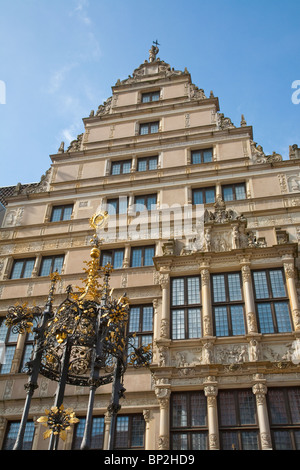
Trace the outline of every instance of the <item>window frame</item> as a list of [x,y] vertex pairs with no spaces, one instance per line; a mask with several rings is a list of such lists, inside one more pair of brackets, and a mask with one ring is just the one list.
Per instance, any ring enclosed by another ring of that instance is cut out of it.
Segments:
[[[243,451],[242,438],[242,432],[256,432],[257,436],[257,450],[261,449],[259,426],[257,409],[255,397],[251,389],[243,388],[241,389],[225,389],[219,390],[217,398],[218,420],[219,425],[220,445],[220,449],[224,450],[223,449],[223,445],[222,436],[227,432],[231,432],[237,435],[237,440],[239,445],[239,449]],[[233,396],[235,412],[236,420],[235,424],[222,424],[222,416],[221,412],[222,404],[221,398],[223,393],[229,393]],[[239,398],[239,394],[240,394],[246,391],[253,401],[254,411],[254,415],[255,423],[250,423],[242,424],[240,412],[241,406]],[[232,447],[232,450],[236,450],[236,449]]]
[[7,351],[10,350],[14,353],[11,355],[11,359],[9,371],[4,371],[3,373],[3,366],[4,366],[8,365],[7,364],[6,360],[2,365],[0,362],[0,375],[4,375],[10,373],[16,350],[19,334],[13,332],[11,328],[12,327],[7,327],[5,324],[5,319],[4,317],[0,319],[0,327],[4,326],[6,331],[4,337],[5,335],[3,342],[5,346],[4,357],[6,359]]
[[[144,135],[151,135],[159,133],[159,131],[160,121],[158,120],[159,121],[143,122],[139,123],[139,135],[143,136]],[[152,125],[157,125],[157,131],[151,132],[151,126],[154,126]],[[142,127],[145,128],[147,128],[147,132],[146,133],[142,133]]]
[[[216,199],[216,190],[215,186],[211,186],[209,187],[197,188],[193,188],[192,191],[192,203],[193,205],[202,204],[211,204],[215,203]],[[212,202],[206,202],[206,191],[209,190],[213,190],[214,194],[214,201]],[[202,196],[203,202],[201,203],[195,203],[195,193],[198,192],[202,192]]]
[[[152,264],[145,264],[145,251],[148,249],[153,248],[154,253],[153,257],[155,256],[156,246],[154,245],[145,245],[141,246],[132,246],[130,252],[130,266],[131,268],[148,267],[154,266],[154,263],[152,259]],[[141,257],[141,264],[138,266],[133,266],[133,255],[135,250],[142,250]]]
[[[11,268],[10,279],[14,280],[21,279],[30,279],[32,276],[32,273],[34,269],[36,258],[34,257],[32,258],[15,258],[13,261],[12,267]],[[21,271],[20,277],[12,277],[16,263],[19,263],[17,262],[22,262],[23,264]],[[28,277],[24,277],[24,273],[26,269],[26,263],[28,262],[32,262],[33,260],[33,267],[31,273],[31,275]]]
[[[115,423],[114,449],[124,450],[127,449],[139,449],[143,450],[145,447],[145,435],[146,425],[145,420],[142,413],[133,413],[131,414],[118,414]],[[124,418],[124,417],[128,418],[128,427],[127,446],[121,447],[123,446],[117,446],[117,442],[118,434],[117,428],[118,422],[118,418]],[[138,417],[140,418],[142,423],[143,423],[143,445],[141,446],[132,446],[133,424],[134,417]]]
[[[145,199],[144,206],[144,211],[150,211],[154,209],[148,208],[148,200],[151,198],[155,197],[155,204],[152,205],[158,206],[157,205],[157,193],[150,193],[152,194],[139,195],[135,195],[134,198],[134,205],[136,209],[139,203],[136,202],[137,198],[143,198]],[[143,212],[138,210],[137,210],[137,212]]]
[[[153,329],[154,313],[154,309],[152,304],[131,304],[129,310],[128,331],[128,333],[135,333],[137,339],[138,347],[142,346],[143,342],[142,337],[145,336],[149,336],[151,335],[153,340]],[[143,328],[144,310],[145,309],[147,308],[151,308],[152,310],[152,329],[150,330],[144,330]],[[130,329],[130,321],[131,309],[135,309],[139,308],[139,322],[138,329]]]
[[[115,269],[122,269],[124,262],[124,256],[125,252],[124,248],[113,248],[115,249],[111,249],[101,250],[100,257],[100,266],[103,267],[106,265],[103,265],[103,254],[107,254],[111,253],[111,256],[112,262],[108,264],[111,264],[114,270]],[[121,252],[122,250],[123,255],[122,266],[120,267],[114,267],[115,257],[116,252]]]
[[[128,160],[124,160],[112,161],[111,163],[111,167],[110,172],[111,176],[117,176],[123,174],[130,174],[132,169],[132,159],[126,159]],[[129,172],[123,172],[124,164],[128,163],[129,161],[130,163],[130,168]],[[113,173],[113,166],[115,165],[120,165],[120,172],[118,173]]]
[[[70,204],[65,204],[54,206],[52,206],[50,221],[51,223],[55,223],[64,221],[68,221],[71,220],[74,208],[74,204],[72,203]],[[55,209],[61,209],[61,214],[59,220],[53,220],[54,212]],[[64,213],[67,208],[72,208],[72,212],[71,213],[70,218],[64,218]]]
[[[239,336],[247,334],[247,324],[245,316],[245,304],[242,281],[241,272],[237,271],[232,272],[214,273],[211,274],[211,297],[213,317],[213,324],[214,334],[218,337],[222,337]],[[215,307],[226,307],[226,314],[228,330],[228,335],[217,335],[216,326]],[[233,334],[233,326],[232,321],[231,306],[235,306],[234,305],[242,307],[243,313],[244,329],[244,333]],[[230,300],[230,294],[229,290],[228,275],[238,274],[240,282],[240,287],[242,299],[240,300]],[[214,301],[214,292],[213,277],[215,276],[224,276],[225,284],[225,291],[226,301]]]
[[[32,447],[35,435],[35,426],[34,421],[29,419],[26,424],[25,429],[24,441],[23,442],[22,450],[32,450]],[[13,450],[13,447],[9,448],[9,446],[7,449],[7,440],[9,435],[10,429],[13,424],[19,423],[19,427],[21,425],[21,421],[13,420],[9,421],[8,421],[5,432],[5,434],[1,450]],[[32,438],[30,441],[26,439],[26,432],[32,434]],[[15,440],[17,437],[17,432],[14,441],[10,446],[14,446]]]
[[[142,157],[138,158],[137,161],[137,170],[135,170],[139,173],[142,173],[146,171],[154,171],[158,169],[158,156],[156,155],[152,155],[154,156]],[[150,169],[149,166],[149,161],[155,159],[156,161],[156,168]],[[144,170],[139,170],[139,163],[143,161],[147,162],[146,163],[146,169]]]
[[[120,214],[120,197],[107,199],[106,204],[106,209],[109,215],[111,216],[120,215],[122,216],[127,214],[129,206],[129,201],[127,196],[122,196],[122,198],[126,199],[126,212],[121,212]],[[109,211],[109,205],[113,205],[114,202],[116,202],[116,210],[115,214],[110,214]]]
[[[182,340],[202,338],[203,334],[202,315],[203,315],[202,308],[201,275],[191,275],[189,276],[183,276],[175,277],[171,278],[170,299],[171,318],[170,327],[171,328],[170,335],[172,340],[177,340],[182,341]],[[199,321],[200,329],[200,336],[192,337],[190,339],[189,324],[189,309],[200,309],[200,317]],[[184,337],[178,338],[173,337],[173,331],[174,311],[177,310],[184,310]],[[188,278],[197,278],[199,281],[199,302],[193,303],[188,302]],[[179,279],[183,279],[184,284],[184,288],[183,292],[184,296],[184,303],[179,305],[173,305],[173,299],[174,281]]]
[[[149,92],[142,92],[141,95],[141,103],[144,104],[155,102],[159,102],[160,100],[160,94],[161,92],[159,88],[158,90],[154,90]],[[143,101],[143,99],[147,96],[149,96],[149,101]],[[158,99],[153,100],[153,96],[155,96],[158,95]]]
[[[213,147],[208,147],[210,148],[196,149],[191,150],[190,158],[191,160],[191,164],[194,165],[201,165],[207,163],[212,163],[213,161]],[[209,162],[205,161],[204,160],[204,152],[208,152],[206,151],[211,151],[211,159]],[[195,162],[193,161],[195,153],[200,153],[200,162]]]
[[[105,433],[105,417],[101,415],[96,415],[92,417],[91,444],[90,449],[93,450],[103,450]],[[97,419],[97,418],[102,420],[103,418],[103,428],[102,441],[100,446],[96,446],[94,442],[93,443],[93,439],[96,440],[95,436],[93,436],[93,430],[95,421],[93,420]],[[77,423],[74,428],[71,451],[72,450],[79,450],[83,438],[83,434],[82,436],[77,436],[77,431],[79,424],[80,423]],[[86,418],[84,415],[84,417],[80,417],[80,422],[83,423],[85,428]],[[78,440],[78,443],[75,441]]]
[[[208,420],[208,411],[207,398],[205,395],[203,390],[196,390],[192,391],[180,391],[171,393],[170,406],[170,446],[173,451],[174,445],[174,436],[182,434],[187,434],[187,450],[197,450],[192,448],[192,434],[205,434],[206,438],[206,450],[209,450],[209,443]],[[205,405],[205,424],[198,424],[193,426],[192,421],[192,415],[193,411],[192,404],[192,396],[199,394],[204,399]],[[186,425],[174,425],[174,398],[179,395],[184,395],[186,398],[186,417],[187,421]]]
[[[235,183],[224,185],[221,186],[222,197],[223,201],[227,202],[232,201],[240,201],[245,200],[247,199],[246,184],[245,182],[240,182],[242,183]],[[228,187],[232,187],[233,193],[233,199],[225,199],[224,194],[224,188],[230,188]],[[245,197],[240,199],[237,199],[236,194],[236,188],[240,186],[243,186],[244,190]]]
[[[62,270],[64,265],[65,259],[65,254],[62,254],[58,255],[50,255],[44,256],[42,257],[40,266],[39,271],[39,277],[49,276],[49,275],[55,271],[53,271],[55,260],[59,258],[63,258],[61,270]],[[43,264],[43,262],[47,259],[52,259],[50,268],[49,273],[45,274],[42,274]],[[59,275],[61,272],[60,270]]]
[[[265,269],[256,269],[251,271],[253,287],[253,291],[256,313],[258,328],[259,332],[263,334],[279,334],[284,332],[278,330],[278,322],[276,313],[274,303],[286,303],[288,310],[291,329],[285,332],[293,332],[293,324],[289,299],[287,290],[285,274],[283,268],[267,268]],[[273,332],[268,331],[263,333],[261,331],[261,323],[258,308],[258,304],[270,304],[271,312],[271,316],[273,324]],[[257,298],[256,294],[254,274],[257,272],[266,272],[266,275],[268,291],[269,296],[265,298]],[[270,275],[270,271],[279,271],[282,273],[283,285],[286,295],[283,297],[274,297],[273,295],[271,282]]]

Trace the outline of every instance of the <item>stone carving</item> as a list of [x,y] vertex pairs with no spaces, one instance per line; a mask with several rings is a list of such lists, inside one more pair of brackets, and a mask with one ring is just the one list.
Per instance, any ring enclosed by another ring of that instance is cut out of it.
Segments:
[[201,363],[204,364],[209,364],[213,363],[213,347],[212,343],[207,342],[205,343],[204,343],[202,348]]
[[78,134],[77,139],[76,139],[72,141],[71,142],[67,150],[67,152],[69,152],[80,151],[81,147],[81,145],[83,137],[83,133],[79,135]]
[[259,360],[259,358],[260,350],[258,341],[254,338],[253,337],[250,341],[248,348],[249,361],[251,362],[255,362]]
[[217,363],[228,364],[240,364],[244,362],[246,362],[248,354],[247,347],[246,345],[230,345],[227,347],[215,348],[215,353],[216,361]]
[[190,99],[196,100],[199,99],[199,100],[206,99],[206,97],[203,89],[199,89],[198,87],[193,84],[190,84],[189,89],[189,95]]
[[287,183],[289,192],[300,192],[300,179],[299,175],[292,175],[287,178]]
[[291,160],[295,159],[299,159],[300,157],[300,149],[299,149],[297,144],[296,144],[289,146],[289,157]]
[[175,240],[168,240],[168,241],[163,243],[162,247],[162,251],[164,256],[167,255],[174,255],[175,253]]
[[285,230],[281,230],[276,228],[275,230],[276,234],[277,244],[285,244],[289,242],[289,235],[287,231]]
[[205,209],[204,218],[205,223],[211,222],[218,223],[226,223],[237,220],[240,221],[247,221],[243,215],[238,215],[235,211],[231,209],[227,210],[226,205],[221,196],[217,196],[214,205],[214,212],[209,211]]
[[250,144],[251,148],[251,152],[254,163],[273,163],[277,162],[282,161],[282,156],[274,151],[273,151],[272,155],[265,155],[263,148],[261,145],[257,145],[257,143],[251,140]]
[[217,113],[217,122],[218,128],[224,130],[224,129],[235,128],[235,127],[230,118],[226,117],[225,117],[223,113]]
[[112,106],[112,101],[113,97],[109,97],[103,104],[98,106],[98,109],[96,113],[96,116],[99,116],[109,114]]
[[149,62],[152,62],[156,60],[156,57],[159,51],[159,49],[156,45],[152,45],[149,51]]

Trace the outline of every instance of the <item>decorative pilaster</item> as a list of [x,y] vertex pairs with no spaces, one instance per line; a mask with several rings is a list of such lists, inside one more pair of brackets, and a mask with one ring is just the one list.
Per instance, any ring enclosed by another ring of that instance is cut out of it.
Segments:
[[145,450],[150,450],[150,410],[148,409],[144,409],[143,412],[143,416],[146,424],[145,433]]
[[164,388],[158,387],[154,390],[159,403],[160,409],[160,422],[159,435],[158,450],[168,450],[170,446],[169,441],[169,431],[170,433],[169,426],[169,405],[171,390],[165,386]]
[[22,334],[19,334],[18,337],[16,348],[12,362],[11,369],[11,373],[14,374],[19,372],[21,362],[26,338],[26,335]]
[[218,423],[217,402],[217,398],[218,391],[217,386],[211,383],[204,386],[204,392],[207,399],[207,405],[208,427],[209,449],[212,450],[219,450],[219,440]]
[[290,303],[293,322],[295,331],[300,331],[300,310],[295,279],[296,275],[296,272],[294,264],[294,258],[291,256],[282,256],[285,275],[288,294],[289,299]]
[[263,383],[260,382],[253,385],[252,390],[256,397],[257,411],[258,419],[260,434],[261,446],[262,450],[272,450],[271,437],[269,423],[267,408],[266,401],[267,386]]
[[208,268],[206,267],[201,269],[201,282],[202,304],[202,308],[203,330],[203,336],[213,336],[212,319],[211,299],[210,296],[210,273]]
[[110,412],[106,412],[104,416],[104,434],[103,449],[106,450],[108,449],[109,439],[110,428],[111,420],[111,414]]
[[162,312],[160,330],[160,337],[166,339],[170,338],[170,278],[169,273],[160,274],[159,282],[161,286],[162,292]]
[[252,283],[250,265],[249,267],[250,262],[241,262],[242,266],[241,270],[242,274],[243,290],[245,305],[247,328],[249,334],[255,334],[258,332],[255,311],[255,306]]

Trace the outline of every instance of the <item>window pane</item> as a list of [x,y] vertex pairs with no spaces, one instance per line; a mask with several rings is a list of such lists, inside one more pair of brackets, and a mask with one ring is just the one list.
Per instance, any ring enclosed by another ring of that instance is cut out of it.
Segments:
[[92,428],[91,449],[102,449],[103,445],[104,429],[104,417],[93,417]]
[[8,328],[5,324],[5,320],[4,318],[1,322],[0,327],[0,340],[1,342],[5,342],[7,334]]
[[278,332],[287,332],[292,331],[291,323],[290,318],[288,304],[287,302],[274,302],[274,305],[276,317],[277,322]]
[[187,278],[187,290],[188,296],[187,303],[190,304],[199,304],[200,302],[200,282],[198,277],[191,277]]
[[24,261],[15,261],[12,272],[11,277],[11,279],[20,279],[23,267]]
[[153,258],[155,254],[154,251],[154,247],[146,247],[144,251],[144,266],[151,266],[155,263],[153,263]]
[[139,331],[140,309],[139,307],[132,307],[130,308],[129,327],[129,332]]
[[128,447],[128,443],[129,423],[129,417],[125,416],[119,416],[117,417],[116,430],[116,439],[115,446],[116,448],[120,447],[124,448]]
[[134,416],[132,417],[131,430],[131,447],[142,447],[144,443],[144,434],[145,422],[143,416]]
[[287,412],[285,399],[284,395],[284,391],[279,389],[268,389],[268,398],[271,420],[271,424],[288,424],[289,421]]
[[148,196],[147,201],[147,210],[154,210],[156,207],[156,196]]
[[199,307],[194,309],[188,309],[188,332],[189,338],[197,338],[201,337],[201,316]]
[[150,102],[150,94],[143,94],[142,97],[142,103]]
[[58,271],[56,272],[61,273],[62,268],[63,266],[64,256],[54,257],[53,270],[53,272]]
[[231,316],[232,330],[232,334],[235,335],[241,335],[245,334],[245,327],[244,316],[243,307],[240,305],[235,306],[235,305],[230,307]]
[[141,335],[141,344],[139,345],[144,346],[152,345],[153,338],[152,335]]
[[126,174],[130,173],[131,167],[131,161],[127,161],[129,162],[123,162],[123,174]]
[[63,220],[70,220],[72,215],[73,210],[73,206],[66,206],[64,209],[63,216]]
[[43,276],[48,276],[50,273],[52,261],[52,258],[45,258],[42,260],[41,271],[40,275]]
[[206,162],[211,162],[212,160],[212,150],[210,149],[206,150],[204,150],[203,153],[203,160],[204,164]]
[[192,164],[197,164],[201,163],[201,152],[199,151],[195,151],[193,152],[192,153]]
[[207,450],[207,433],[201,432],[203,433],[192,433],[192,450]]
[[146,171],[147,169],[147,161],[145,160],[139,160],[138,163],[138,171]]
[[5,349],[5,354],[3,363],[1,366],[1,374],[11,373],[10,372],[12,363],[12,359],[13,360],[16,347],[14,346],[6,346]]
[[173,279],[172,282],[172,304],[173,306],[178,305],[184,305],[184,281],[183,277],[178,279]]
[[259,299],[265,298],[269,298],[269,292],[268,288],[266,272],[264,271],[260,271],[258,272],[254,272],[253,275],[254,283],[256,298]]
[[213,275],[213,292],[214,302],[222,302],[226,301],[225,281],[224,276],[225,275]]
[[132,267],[138,267],[142,266],[142,248],[132,248]]
[[146,204],[145,206],[146,201],[144,196],[137,196],[135,199],[136,210],[138,211],[142,211],[146,210]]
[[153,307],[151,306],[147,306],[149,307],[143,307],[143,314],[142,331],[152,331],[153,327]]
[[174,394],[172,398],[172,426],[174,427],[178,427],[187,426],[187,395],[182,393],[183,394]]
[[215,201],[215,190],[213,189],[209,189],[205,190],[205,202],[208,203],[214,203]]
[[157,159],[155,156],[154,158],[150,158],[149,161],[149,170],[152,170],[157,169]]
[[221,443],[221,449],[226,450],[240,450],[238,437],[238,433],[236,432],[232,432],[228,431],[226,432],[222,432],[220,433]]
[[185,333],[184,314],[184,310],[174,310],[172,313],[172,338],[175,339],[184,339],[185,337]]
[[202,204],[204,203],[203,198],[203,191],[201,190],[195,190],[193,193],[193,204]]
[[258,445],[258,433],[255,431],[246,431],[248,432],[243,431],[242,433],[241,431],[242,446],[242,450],[256,450],[259,448]]
[[224,187],[223,190],[223,197],[224,201],[232,201],[234,199],[233,192],[233,187]]
[[233,392],[229,391],[219,391],[219,397],[220,419],[220,425],[223,426],[234,426],[238,424],[237,422],[235,402],[235,396]]
[[260,332],[263,333],[274,333],[274,327],[271,309],[271,305],[268,303],[260,303],[262,304],[257,304],[257,309],[260,328]]
[[229,296],[229,300],[232,301],[238,301],[242,300],[242,292],[241,287],[240,278],[239,274],[228,274],[228,280]]
[[141,135],[145,135],[148,134],[149,130],[148,124],[141,124],[140,127],[140,133]]
[[160,94],[159,92],[155,92],[154,94],[153,92],[151,97],[152,101],[158,101],[159,99]]
[[109,215],[115,215],[117,214],[118,202],[117,200],[108,200],[107,203],[106,208]]
[[114,255],[114,262],[113,266],[115,269],[122,268],[123,264],[123,257],[124,253],[123,250],[115,250]]
[[112,253],[108,253],[102,252],[102,266],[106,266],[108,264],[112,264],[110,265],[114,264],[112,262]]
[[190,415],[191,426],[205,426],[206,424],[207,406],[206,402],[206,398],[203,392],[201,393],[194,393],[190,395],[190,403],[191,417]]
[[[8,430],[2,450],[12,450],[16,441],[19,429],[20,422],[11,422],[8,426]],[[22,450],[31,450],[34,434],[34,423],[31,421],[27,421],[25,428],[25,431],[23,443]]]
[[119,214],[126,214],[127,212],[127,208],[128,204],[127,197],[123,197],[123,196],[119,198]]
[[225,307],[215,307],[214,311],[215,315],[215,320],[216,336],[228,336],[229,334],[228,322],[227,313],[227,308]]
[[20,369],[21,372],[26,372],[26,364],[29,360],[30,361],[33,349],[33,344],[28,344],[25,346],[22,363]]
[[255,403],[255,399],[254,394],[250,391],[247,390],[243,391],[239,391],[238,394],[239,409],[240,417],[240,424],[243,425],[256,424],[255,412],[256,408]]
[[150,127],[150,131],[151,133],[155,133],[158,132],[158,123],[151,123]]
[[25,262],[25,266],[23,274],[23,278],[26,278],[31,277],[31,276],[34,266],[35,261],[33,260],[29,260]]
[[188,438],[187,434],[183,434],[175,433],[177,434],[173,434],[172,443],[172,449],[175,450],[188,450]]
[[236,185],[235,188],[235,192],[236,198],[237,200],[241,200],[246,199],[245,186],[246,185],[242,184],[240,185]]
[[53,222],[54,221],[60,221],[61,219],[62,212],[62,208],[60,207],[54,207],[52,211],[51,221]]
[[283,277],[282,272],[281,270],[275,270],[273,271],[269,271],[271,284],[272,292],[274,298],[283,297],[287,296],[286,295],[286,294]]
[[292,423],[294,424],[299,423],[300,423],[300,388],[290,388],[292,389],[288,389],[288,394],[290,406]]
[[112,165],[112,169],[111,171],[112,175],[119,175],[121,172],[121,164],[119,163],[113,163]]
[[289,431],[274,431],[273,435],[274,445],[274,450],[293,450],[292,442],[291,439],[291,435]]

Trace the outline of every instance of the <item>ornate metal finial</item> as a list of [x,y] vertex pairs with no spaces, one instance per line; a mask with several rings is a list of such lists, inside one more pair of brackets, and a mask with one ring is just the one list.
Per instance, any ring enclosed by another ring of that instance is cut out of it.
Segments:
[[153,41],[153,45],[152,45],[150,50],[149,51],[149,61],[152,62],[156,60],[156,57],[159,51],[158,45],[160,45],[157,40],[155,41]]

